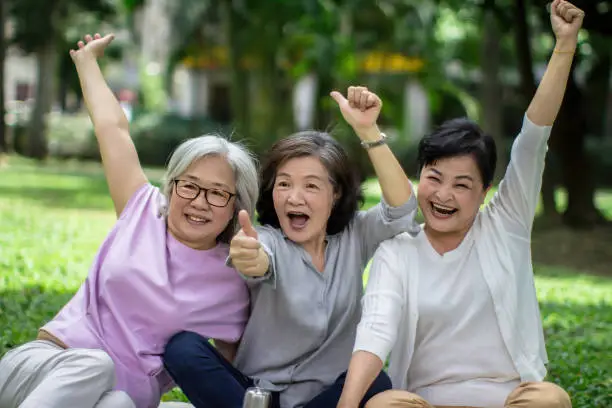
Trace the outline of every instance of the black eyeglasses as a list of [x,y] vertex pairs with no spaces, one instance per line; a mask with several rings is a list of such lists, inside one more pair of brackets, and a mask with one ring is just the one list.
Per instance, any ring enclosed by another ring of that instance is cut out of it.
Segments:
[[184,180],[179,180],[175,179],[176,192],[179,197],[186,199],[193,200],[197,198],[203,190],[206,201],[212,206],[219,207],[226,207],[232,197],[236,196],[236,194],[228,192],[227,191],[215,188],[203,188],[192,182]]

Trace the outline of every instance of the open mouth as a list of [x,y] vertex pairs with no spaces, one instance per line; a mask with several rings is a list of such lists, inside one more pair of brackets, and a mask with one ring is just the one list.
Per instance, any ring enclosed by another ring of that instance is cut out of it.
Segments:
[[301,229],[305,227],[310,217],[304,213],[291,211],[287,213],[290,223],[292,228],[297,229]]
[[437,204],[430,202],[432,212],[435,216],[445,218],[449,217],[456,213],[458,209]]

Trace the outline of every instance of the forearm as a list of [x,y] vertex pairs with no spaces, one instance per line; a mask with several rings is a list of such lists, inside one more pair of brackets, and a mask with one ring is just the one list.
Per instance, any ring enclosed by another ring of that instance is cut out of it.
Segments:
[[551,126],[554,122],[558,113],[563,100],[577,44],[575,40],[557,41],[553,54],[549,61],[547,68],[535,94],[528,108],[527,113],[528,118],[535,124],[541,126]]
[[355,408],[359,407],[360,403],[368,389],[379,374],[383,367],[383,363],[379,357],[369,352],[363,351],[356,351],[352,356],[340,400],[338,404],[338,408]]
[[126,116],[118,101],[107,84],[96,59],[93,55],[85,54],[80,57],[75,63],[85,103],[95,128],[104,127],[114,127],[127,131],[129,126]]
[[129,127],[127,119],[119,103],[106,83],[97,61],[93,55],[85,53],[75,58],[75,65],[78,73],[84,99],[93,124],[96,137],[98,141],[102,161],[109,187],[109,191],[114,204],[117,216],[119,216],[132,195],[147,179],[140,166],[138,155],[134,144],[129,134]]
[[[407,202],[412,193],[411,183],[406,175],[399,162],[387,144],[384,144],[368,149],[368,154],[373,166],[381,188],[384,199],[391,207],[398,207]],[[360,134],[358,134],[361,140],[370,141],[374,141],[379,140],[382,136],[377,126]]]

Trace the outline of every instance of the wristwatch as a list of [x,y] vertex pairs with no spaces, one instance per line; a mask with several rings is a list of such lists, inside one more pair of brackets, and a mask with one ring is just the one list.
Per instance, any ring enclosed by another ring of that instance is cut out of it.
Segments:
[[362,140],[361,142],[361,146],[366,149],[368,149],[385,144],[387,139],[387,134],[380,132],[381,137],[379,140],[373,141],[366,141]]

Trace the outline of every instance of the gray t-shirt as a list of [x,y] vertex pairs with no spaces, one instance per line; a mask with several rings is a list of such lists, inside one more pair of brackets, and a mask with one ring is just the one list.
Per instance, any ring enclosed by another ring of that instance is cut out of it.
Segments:
[[320,272],[315,268],[308,253],[299,245],[289,240],[280,229],[265,226],[257,227],[260,241],[270,257],[270,271],[262,278],[248,279],[251,290],[251,313],[235,359],[235,366],[246,375],[255,379],[256,385],[281,392],[281,407],[286,408],[301,407],[333,383],[348,367],[361,314],[361,299],[363,292],[363,271],[379,244],[401,232],[417,233],[421,228],[415,221],[417,203],[414,193],[407,203],[399,207],[390,207],[384,201],[366,211],[359,211],[345,230],[327,237],[324,272]]

